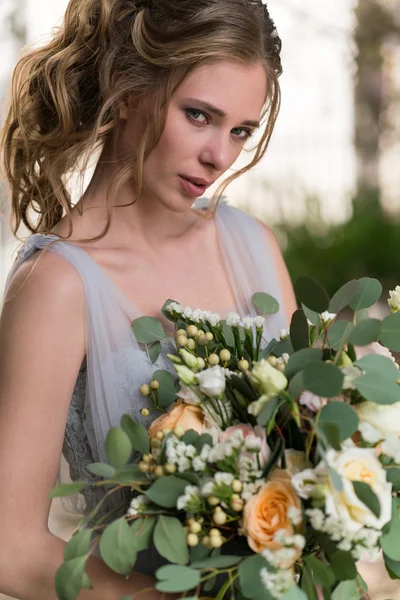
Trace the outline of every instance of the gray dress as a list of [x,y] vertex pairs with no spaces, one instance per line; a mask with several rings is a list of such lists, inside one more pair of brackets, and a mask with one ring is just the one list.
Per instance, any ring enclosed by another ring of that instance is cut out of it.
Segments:
[[[76,268],[83,282],[85,294],[87,346],[86,357],[79,372],[72,397],[66,424],[63,448],[63,454],[68,463],[71,479],[91,481],[91,475],[85,468],[88,463],[103,461],[107,462],[104,447],[105,439],[110,426],[119,426],[121,415],[127,413],[148,427],[153,417],[143,417],[139,412],[148,402],[139,392],[140,385],[151,380],[152,373],[158,369],[167,369],[174,374],[173,367],[165,355],[165,347],[156,362],[152,363],[144,346],[138,344],[131,330],[132,321],[142,315],[90,256],[85,250],[72,243],[60,242],[52,245],[48,250],[61,256]],[[282,298],[265,229],[257,220],[244,212],[221,201],[215,215],[219,244],[226,271],[234,293],[236,306],[231,308],[243,316],[256,314],[251,301],[252,294],[257,291],[267,292],[277,298],[282,307]],[[33,234],[22,246],[8,276],[6,288],[20,265],[35,252],[44,248],[58,237],[54,235]],[[287,326],[285,315],[281,307],[278,313],[268,318],[265,323],[265,340],[276,337],[280,329]],[[105,492],[99,488],[89,488],[84,491],[84,514],[88,514]],[[159,562],[150,552],[141,557],[135,569],[151,575],[158,566]],[[111,501],[103,505],[103,512],[108,511],[124,499],[111,497]],[[200,199],[193,205],[200,209],[206,199]]]

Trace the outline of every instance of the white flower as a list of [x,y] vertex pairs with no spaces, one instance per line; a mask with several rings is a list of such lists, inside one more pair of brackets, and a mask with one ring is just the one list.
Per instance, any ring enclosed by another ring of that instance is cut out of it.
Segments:
[[193,469],[196,471],[203,471],[206,469],[207,463],[204,461],[198,456],[197,456],[193,458],[192,463]]
[[215,366],[204,370],[196,375],[199,386],[200,391],[206,395],[210,397],[220,397],[225,390],[226,382],[225,375],[222,369],[219,365],[215,365]]
[[[334,487],[332,482],[329,478],[325,490],[325,512],[335,520],[340,519],[344,524],[347,532],[355,532],[365,526],[380,530],[391,519],[392,501],[392,485],[386,481],[386,473],[377,457],[375,449],[353,447],[339,452],[332,449],[327,450],[326,458],[329,465],[338,473],[342,480],[343,490],[339,493]],[[357,496],[353,486],[353,481],[359,481],[369,484],[380,502],[380,515],[378,519]]]
[[175,369],[181,382],[186,385],[189,385],[197,383],[196,375],[185,365],[175,365]]
[[254,321],[253,317],[247,316],[241,320],[241,325],[245,330],[249,330],[253,327]]
[[313,412],[317,412],[328,403],[328,399],[323,397],[318,396],[309,391],[305,391],[300,394],[299,400],[299,404],[306,406],[309,410]]
[[383,454],[384,454],[393,459],[395,463],[400,465],[400,440],[398,436],[392,433],[386,437],[384,442],[382,443],[381,447]]
[[287,511],[288,517],[291,522],[294,526],[297,526],[301,524],[302,520],[302,513],[301,509],[297,508],[294,506],[290,506]]
[[180,314],[183,312],[183,308],[179,303],[173,302],[166,307],[169,312],[175,312],[179,314]]
[[283,570],[279,570],[275,573],[271,572],[266,568],[262,568],[260,572],[260,576],[266,588],[270,593],[273,597],[278,599],[285,595],[295,583],[291,569]]
[[188,306],[186,306],[183,311],[182,316],[185,319],[191,319],[192,313],[192,308]]
[[286,388],[288,382],[286,377],[282,372],[271,365],[268,360],[263,359],[253,364],[253,368],[249,375],[253,382],[257,387],[259,391],[262,395],[258,400],[251,403],[248,408],[248,412],[254,416],[258,416],[265,404],[274,396]]
[[392,313],[399,312],[400,310],[400,286],[396,286],[395,290],[389,292],[390,298],[388,299],[388,303]]
[[304,512],[309,516],[311,525],[314,530],[317,531],[322,531],[324,525],[325,517],[324,513],[320,509],[314,508],[316,509],[309,509]]
[[253,321],[254,324],[256,328],[262,328],[264,324],[265,320],[266,319],[262,316],[256,316]]
[[140,495],[133,498],[130,504],[130,508],[128,509],[127,514],[130,516],[135,516],[140,513],[143,508],[148,504],[148,500],[147,496],[143,495]]
[[177,506],[178,510],[185,510],[187,506],[187,505],[192,499],[196,499],[199,495],[200,489],[195,486],[190,485],[186,486],[184,491],[184,495],[179,497],[177,501]]
[[298,496],[304,499],[310,498],[315,488],[319,481],[317,475],[314,470],[310,469],[306,469],[295,474],[292,478],[291,483]]
[[221,318],[219,314],[218,313],[214,313],[207,311],[206,310],[205,321],[207,322],[212,326],[217,326],[220,322]]
[[201,404],[201,398],[197,395],[193,389],[188,386],[182,383],[178,392],[178,397],[185,401],[185,403],[196,406],[197,405]]
[[354,380],[358,378],[358,377],[362,375],[362,371],[358,367],[352,366],[348,366],[340,368],[344,376],[343,390],[352,389],[356,389],[354,384]]
[[281,340],[283,340],[289,338],[290,333],[289,329],[285,328],[283,329],[281,329],[279,333],[280,339]]
[[330,313],[327,311],[326,311],[322,313],[321,316],[322,321],[326,324],[328,323],[336,317],[336,314],[334,313]]
[[202,490],[202,495],[205,497],[212,495],[214,490],[215,484],[214,480],[208,480],[203,486],[201,492]]
[[360,422],[358,428],[359,431],[362,437],[366,442],[371,444],[375,444],[382,440],[382,433],[374,427],[368,422]]
[[377,404],[369,401],[366,401],[353,406],[361,422],[367,422],[383,434],[384,437],[391,433],[398,435],[399,431],[400,415],[400,402],[388,405]]
[[224,472],[219,472],[215,473],[214,478],[216,484],[219,485],[223,484],[229,486],[231,485],[234,479],[234,475]]
[[226,319],[226,324],[231,327],[238,327],[240,323],[241,319],[240,320],[240,315],[234,312],[229,312]]
[[196,323],[199,323],[201,318],[202,312],[201,310],[197,308],[198,309],[193,310],[191,317],[191,320]]

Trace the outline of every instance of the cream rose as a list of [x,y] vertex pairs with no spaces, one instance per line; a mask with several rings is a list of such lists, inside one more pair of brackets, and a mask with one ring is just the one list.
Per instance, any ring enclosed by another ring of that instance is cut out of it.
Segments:
[[149,429],[149,434],[152,439],[156,434],[166,428],[171,430],[178,426],[183,428],[184,431],[192,429],[199,433],[203,433],[205,416],[201,408],[197,406],[194,406],[182,403],[183,401],[179,400],[174,403],[169,411],[153,421]]
[[250,377],[253,382],[258,388],[261,393],[270,396],[275,395],[286,388],[288,381],[284,374],[279,370],[275,368],[265,359],[264,359],[254,363],[251,372],[249,372]]
[[[328,450],[326,457],[328,464],[342,477],[343,489],[340,493],[335,489],[332,482],[328,478],[325,490],[325,509],[327,514],[342,520],[350,532],[354,532],[364,527],[370,527],[380,530],[391,519],[392,501],[392,485],[387,482],[385,471],[377,457],[375,449],[352,447],[339,452],[332,449]],[[376,495],[380,503],[380,518],[376,517],[358,497],[355,492],[352,484],[356,481],[367,483]]]
[[[286,531],[288,535],[294,535],[294,530],[288,514],[289,509],[293,507],[297,509],[301,509],[301,502],[299,498],[296,494],[289,481],[283,477],[276,480],[272,480],[265,483],[258,493],[250,498],[246,503],[243,512],[243,521],[242,532],[247,536],[247,540],[250,547],[255,553],[260,553],[264,550],[279,550],[283,546],[277,541],[275,536],[278,531]],[[290,565],[284,565],[288,569],[298,556],[295,556]]]
[[201,392],[210,397],[215,397],[219,398],[223,393],[226,386],[226,382],[224,370],[218,365],[209,368],[204,370],[197,374],[197,381]]
[[369,401],[366,401],[353,406],[361,422],[365,422],[371,425],[385,436],[392,433],[397,435],[399,434],[400,412],[400,402],[389,405],[383,405],[374,403]]

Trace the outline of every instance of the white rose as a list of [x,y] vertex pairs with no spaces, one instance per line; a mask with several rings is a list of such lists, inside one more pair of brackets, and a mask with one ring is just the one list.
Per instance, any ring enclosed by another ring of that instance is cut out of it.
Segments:
[[329,402],[327,398],[320,397],[308,391],[303,391],[299,398],[299,404],[306,406],[309,410],[313,412],[317,412]]
[[201,399],[189,386],[182,384],[181,385],[180,389],[178,393],[178,397],[185,401],[185,403],[196,406],[197,405],[201,404]]
[[273,367],[267,360],[264,359],[254,363],[251,372],[249,372],[250,377],[259,389],[260,393],[272,396],[277,394],[286,388],[288,381],[284,374],[279,370]]
[[[377,457],[375,449],[361,448],[354,447],[338,452],[332,449],[328,450],[326,454],[327,463],[342,477],[343,490],[338,492],[329,478],[325,490],[325,510],[328,515],[341,520],[349,532],[355,532],[364,527],[369,527],[379,530],[391,519],[392,505],[392,486],[386,479],[386,473]],[[356,481],[367,483],[376,495],[380,504],[380,518],[376,517],[358,497],[355,492],[352,484]]]
[[390,298],[388,299],[388,303],[392,313],[400,311],[400,286],[396,286],[395,290],[389,292]]
[[212,397],[220,397],[224,391],[226,384],[225,375],[223,370],[218,364],[216,366],[206,369],[196,375],[199,386],[200,391],[206,395]]
[[359,431],[364,441],[371,444],[376,444],[382,440],[383,434],[369,423],[365,421],[359,423],[358,427],[358,431]]
[[292,477],[291,482],[292,486],[300,498],[305,499],[310,498],[315,488],[319,482],[317,474],[311,469],[306,469],[297,473]]
[[400,412],[400,402],[389,405],[383,405],[374,403],[369,401],[366,401],[353,406],[361,422],[365,422],[371,425],[385,436],[391,433],[397,435],[399,434]]

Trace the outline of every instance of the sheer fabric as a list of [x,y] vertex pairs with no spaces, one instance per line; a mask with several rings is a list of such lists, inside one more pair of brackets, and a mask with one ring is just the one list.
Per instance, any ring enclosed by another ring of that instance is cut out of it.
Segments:
[[[139,392],[140,385],[150,380],[153,372],[158,369],[167,369],[174,374],[173,367],[165,355],[165,346],[157,361],[152,363],[143,345],[137,343],[131,329],[131,322],[142,314],[123,294],[86,251],[72,243],[60,242],[52,245],[48,250],[63,257],[78,271],[84,285],[86,313],[87,355],[78,375],[67,419],[63,450],[73,480],[93,481],[85,467],[90,462],[107,461],[104,446],[107,433],[111,426],[119,426],[121,416],[127,412],[134,419],[148,426],[154,416],[143,417],[139,412],[148,402]],[[264,227],[254,218],[222,201],[219,205],[215,215],[218,240],[226,271],[234,293],[236,307],[230,308],[244,315],[257,315],[251,301],[252,294],[257,291],[264,291],[276,297],[282,307],[282,296],[272,259],[272,253]],[[44,248],[58,237],[53,235],[33,234],[23,245],[7,278],[6,289],[20,265],[35,252]],[[280,329],[287,326],[285,314],[282,308],[278,313],[269,317],[265,323],[265,337],[266,341],[278,335]],[[104,494],[102,490],[87,489],[84,493],[85,507],[75,503],[74,510],[82,509],[86,515]],[[109,510],[124,498],[111,498],[102,509]],[[197,209],[205,203],[203,198],[194,204]]]

